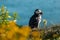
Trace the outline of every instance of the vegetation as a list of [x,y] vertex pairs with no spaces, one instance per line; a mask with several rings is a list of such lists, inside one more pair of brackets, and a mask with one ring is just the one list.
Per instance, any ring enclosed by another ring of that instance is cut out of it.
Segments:
[[[13,16],[11,16],[9,15],[9,11],[4,8],[4,6],[2,6],[0,11],[0,40],[60,40],[60,25],[55,25],[49,28],[46,28],[47,25],[47,21],[45,19],[43,20],[43,24],[44,24],[44,29],[41,29],[39,30],[39,29],[35,30],[32,31],[32,29],[29,26],[23,26],[22,27],[20,25],[16,24],[17,14],[16,12],[13,13]],[[9,19],[11,19],[10,21]],[[12,19],[13,18],[13,19]],[[45,28],[46,28],[46,29]]]

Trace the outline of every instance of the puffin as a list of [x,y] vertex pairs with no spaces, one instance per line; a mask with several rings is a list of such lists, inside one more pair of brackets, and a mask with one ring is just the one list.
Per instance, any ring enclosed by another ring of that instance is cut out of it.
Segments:
[[30,18],[29,22],[29,26],[33,29],[34,28],[39,28],[40,23],[41,23],[42,14],[43,14],[41,10],[40,9],[36,9],[34,12],[34,13]]

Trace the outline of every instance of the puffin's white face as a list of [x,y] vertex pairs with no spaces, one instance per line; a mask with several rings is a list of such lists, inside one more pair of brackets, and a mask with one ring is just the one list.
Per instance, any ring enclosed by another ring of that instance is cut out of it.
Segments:
[[35,12],[37,13],[35,14],[39,14],[43,11],[39,10]]

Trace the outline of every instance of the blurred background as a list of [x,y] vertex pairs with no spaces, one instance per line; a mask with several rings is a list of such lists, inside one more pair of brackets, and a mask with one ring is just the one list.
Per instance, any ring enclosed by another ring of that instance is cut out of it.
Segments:
[[[47,20],[48,24],[49,25],[56,24],[60,24],[60,7],[59,3],[60,5],[60,0],[0,0],[0,8],[2,4],[3,5],[6,6],[6,7],[9,11],[11,16],[12,12],[16,11],[17,13],[18,11],[18,15],[20,18],[21,19],[17,20],[17,24],[20,25],[28,25],[29,20],[32,15],[34,14],[34,10],[38,8],[39,9],[41,9],[43,13],[42,20],[45,19]],[[42,22],[40,23],[42,24]],[[42,26],[43,25],[41,25],[41,26]]]

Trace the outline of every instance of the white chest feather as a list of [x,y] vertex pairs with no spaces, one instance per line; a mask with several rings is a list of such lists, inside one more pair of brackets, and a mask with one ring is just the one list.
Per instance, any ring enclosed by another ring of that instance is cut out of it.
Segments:
[[41,15],[38,17],[35,18],[37,19],[40,24],[41,20]]
[[39,17],[39,24],[41,21],[41,14]]

